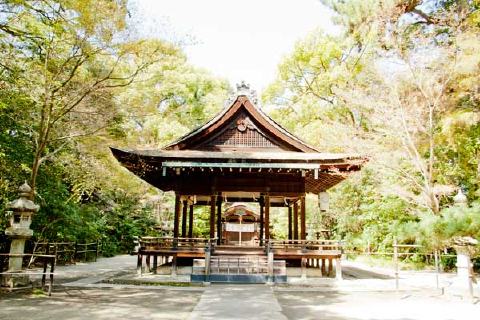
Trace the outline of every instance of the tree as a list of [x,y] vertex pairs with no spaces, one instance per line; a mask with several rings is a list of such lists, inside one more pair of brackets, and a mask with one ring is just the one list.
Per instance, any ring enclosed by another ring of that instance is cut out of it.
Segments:
[[150,66],[164,57],[175,53],[177,49],[159,41],[130,41],[122,38],[121,31],[125,31],[126,2],[98,1],[63,1],[44,0],[40,1],[3,1],[0,5],[2,20],[0,24],[1,47],[10,49],[2,52],[4,74],[12,73],[13,82],[4,82],[5,87],[22,92],[30,101],[30,116],[24,126],[29,128],[33,144],[33,159],[31,167],[30,185],[35,189],[40,165],[60,151],[74,138],[95,133],[105,128],[116,117],[115,104],[112,98],[115,88],[127,87],[143,72]]
[[[372,53],[368,50],[360,48],[352,39],[339,36],[329,36],[319,31],[315,31],[297,43],[292,54],[284,59],[278,67],[278,75],[276,80],[267,88],[262,97],[265,104],[275,106],[272,114],[278,117],[278,121],[294,132],[326,151],[347,151],[358,152],[356,145],[351,143],[352,134],[359,139],[363,139],[363,133],[368,127],[365,115],[367,111],[363,105],[351,103],[351,94],[358,90],[367,81],[369,72],[367,65]],[[330,143],[335,139],[335,144]]]
[[[280,122],[324,151],[358,152],[370,156],[371,179],[349,180],[332,191],[332,207],[339,210],[323,217],[339,234],[356,239],[390,237],[396,230],[380,231],[367,222],[374,217],[385,220],[386,225],[397,225],[393,222],[398,216],[386,214],[385,208],[402,210],[400,222],[423,220],[425,211],[437,216],[452,203],[444,194],[459,185],[467,189],[470,200],[478,198],[479,147],[478,143],[479,99],[478,95],[480,6],[478,1],[377,1],[347,1],[326,0],[321,1],[336,12],[335,21],[342,27],[343,33],[331,36],[316,32],[299,42],[292,53],[279,66],[278,77],[263,96],[265,102],[273,105],[271,114]],[[357,195],[345,198],[345,193]],[[371,186],[372,179],[377,182]]]
[[205,123],[219,111],[227,97],[230,88],[226,80],[216,78],[207,72],[189,65],[183,55],[179,54],[166,63],[159,63],[152,67],[143,81],[134,84],[117,96],[121,104],[130,106],[122,110],[121,114],[124,121],[119,129],[125,136],[125,144],[132,148],[160,148],[171,142],[182,135]]
[[[437,156],[437,148],[440,137],[442,122],[459,108],[459,96],[468,94],[473,88],[464,88],[461,92],[456,84],[465,78],[465,73],[458,66],[457,61],[470,59],[471,53],[465,52],[465,46],[471,45],[465,42],[465,35],[473,36],[469,22],[469,17],[476,12],[475,7],[467,8],[465,3],[440,3],[435,6],[428,16],[421,7],[427,5],[428,1],[409,1],[408,4],[404,1],[396,4],[394,15],[398,24],[390,37],[388,48],[391,62],[395,58],[397,67],[388,66],[395,76],[388,77],[382,76],[383,82],[377,92],[382,92],[381,96],[377,95],[376,99],[380,107],[375,108],[375,116],[383,123],[376,126],[379,130],[401,143],[404,153],[398,155],[404,159],[393,168],[397,175],[411,185],[409,199],[418,205],[423,206],[435,214],[439,214],[441,207],[440,196],[435,185],[442,183],[451,183],[448,178],[442,176],[437,168],[441,165]],[[401,19],[407,19],[406,15],[413,15],[412,22],[399,24]],[[469,72],[479,68],[472,63],[469,68]],[[474,36],[474,42],[479,40],[478,36]]]

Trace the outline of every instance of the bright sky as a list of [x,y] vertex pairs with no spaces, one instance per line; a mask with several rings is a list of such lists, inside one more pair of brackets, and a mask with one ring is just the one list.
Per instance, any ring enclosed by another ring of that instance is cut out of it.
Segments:
[[233,86],[243,80],[251,84],[251,88],[260,92],[275,78],[277,67],[282,58],[292,50],[296,41],[307,35],[310,31],[319,28],[331,33],[336,30],[330,19],[332,13],[317,0],[156,0],[135,0],[139,18],[139,28],[145,32],[160,36],[175,34],[177,39],[182,39],[187,36],[193,38],[194,42],[185,46],[185,51],[191,64],[207,69],[214,74],[228,79]]

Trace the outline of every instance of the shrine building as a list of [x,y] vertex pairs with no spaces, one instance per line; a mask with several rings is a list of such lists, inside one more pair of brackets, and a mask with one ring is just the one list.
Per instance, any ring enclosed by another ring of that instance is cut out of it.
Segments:
[[[193,239],[193,227],[195,223],[194,206],[208,206],[210,211],[209,220],[209,237],[214,240],[216,246],[229,245],[243,245],[263,247],[274,241],[270,235],[271,222],[270,213],[272,207],[283,207],[288,218],[288,240],[305,241],[307,236],[306,223],[306,193],[319,194],[340,183],[353,173],[360,170],[367,158],[359,156],[322,152],[291,134],[267,115],[258,107],[250,89],[244,85],[240,85],[237,94],[220,113],[204,125],[159,150],[123,150],[111,148],[112,153],[123,166],[139,177],[162,191],[171,191],[175,193],[175,201],[172,239]],[[223,212],[225,202],[245,205],[230,208]],[[259,204],[258,213],[246,206],[249,202]],[[247,226],[237,227],[233,224],[241,222]],[[288,253],[282,257],[288,259],[294,257]],[[197,251],[192,257],[202,257]],[[243,233],[240,241],[238,229]],[[282,258],[280,252],[274,259]]]

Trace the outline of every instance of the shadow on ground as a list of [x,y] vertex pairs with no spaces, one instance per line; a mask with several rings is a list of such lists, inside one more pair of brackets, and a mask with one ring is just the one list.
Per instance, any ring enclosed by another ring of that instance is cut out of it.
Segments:
[[24,319],[34,319],[38,320],[49,319],[177,319],[186,319],[200,299],[202,292],[176,292],[169,290],[121,289],[84,289],[69,288],[65,289],[55,290],[51,297],[39,296],[28,294],[4,294],[0,302],[0,319],[13,319],[17,320]]

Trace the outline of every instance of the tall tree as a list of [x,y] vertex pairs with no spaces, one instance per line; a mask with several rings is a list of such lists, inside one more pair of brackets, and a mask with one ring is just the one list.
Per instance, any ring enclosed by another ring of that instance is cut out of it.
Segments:
[[[439,174],[438,168],[440,164],[436,155],[442,124],[445,118],[457,111],[461,101],[469,101],[470,106],[475,104],[476,87],[473,80],[476,76],[478,68],[473,48],[478,44],[478,3],[474,1],[342,1],[322,1],[337,12],[336,21],[343,27],[344,33],[335,37],[316,32],[299,42],[292,54],[279,65],[278,78],[268,89],[264,95],[265,100],[278,106],[290,105],[274,112],[293,115],[297,128],[308,126],[307,131],[318,135],[310,140],[328,151],[332,144],[340,145],[344,151],[357,151],[371,153],[390,171],[403,181],[404,190],[396,194],[417,205],[427,208],[437,214],[441,206],[436,183],[452,183]],[[316,130],[312,130],[312,122],[317,123]],[[305,116],[294,115],[298,111]]]
[[71,1],[38,0],[40,1],[1,1],[0,6],[1,17],[0,26],[0,46],[8,50],[2,51],[2,70],[4,74],[16,72],[12,82],[4,82],[5,87],[22,92],[31,102],[28,127],[33,141],[33,162],[31,168],[30,183],[35,190],[39,167],[44,161],[58,152],[75,137],[91,134],[105,128],[116,117],[115,104],[112,98],[113,90],[130,85],[136,78],[150,66],[164,57],[175,53],[177,49],[161,42],[129,41],[122,32],[126,31],[125,23],[126,7],[125,1],[95,1],[89,0]]

